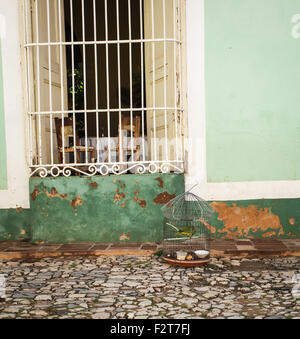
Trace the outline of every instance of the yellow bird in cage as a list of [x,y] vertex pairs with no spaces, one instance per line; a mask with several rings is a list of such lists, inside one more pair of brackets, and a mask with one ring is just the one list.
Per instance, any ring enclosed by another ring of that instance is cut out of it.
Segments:
[[169,223],[167,223],[168,225],[172,227],[177,231],[174,235],[177,236],[188,236],[186,237],[191,238],[195,233],[195,227],[191,226],[186,226],[180,229],[173,225]]

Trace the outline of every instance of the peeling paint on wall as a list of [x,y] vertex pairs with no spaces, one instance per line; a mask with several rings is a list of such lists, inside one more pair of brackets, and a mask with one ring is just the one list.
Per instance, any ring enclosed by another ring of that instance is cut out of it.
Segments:
[[78,195],[74,200],[70,200],[72,201],[70,202],[75,212],[76,210],[77,212],[77,206],[82,206],[82,199],[80,195]]
[[32,200],[35,201],[38,194],[41,194],[42,192],[36,188],[37,189],[33,189],[35,190],[30,194]]
[[126,240],[130,240],[130,232],[128,232],[127,235],[124,233],[123,232],[119,238],[120,241]]
[[94,182],[92,182],[88,185],[91,187],[96,189],[97,187],[98,189],[98,183]]
[[47,188],[44,185],[44,190],[48,198],[52,198],[57,197],[64,199],[68,196],[68,195],[64,193],[65,194],[59,194],[56,189],[57,188],[52,187],[51,192],[48,192]]
[[251,234],[259,231],[266,232],[262,237],[268,237],[276,235],[279,236],[285,234],[278,215],[272,214],[268,208],[257,208],[254,204],[247,207],[239,207],[234,203],[230,206],[223,202],[214,202],[210,204],[214,210],[218,213],[218,220],[221,220],[224,224],[224,228],[218,229],[218,232],[222,232],[226,234],[225,237],[234,238],[242,236],[251,236]]
[[113,203],[119,202],[123,199],[125,198],[126,194],[122,192],[121,193],[117,187],[116,192],[116,193],[114,197]]
[[295,225],[295,219],[294,218],[291,218],[290,217],[289,222],[292,226]]
[[164,187],[163,180],[159,177],[154,179],[158,181],[158,187],[163,188]]
[[134,194],[133,200],[135,200],[142,208],[146,208],[147,202],[146,204],[146,200],[144,200],[136,196],[141,192],[138,189]]

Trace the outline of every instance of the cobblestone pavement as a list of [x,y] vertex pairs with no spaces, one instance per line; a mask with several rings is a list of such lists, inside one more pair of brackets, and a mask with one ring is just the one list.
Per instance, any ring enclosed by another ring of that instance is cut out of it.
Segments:
[[204,267],[194,268],[174,268],[155,256],[132,257],[128,256],[103,257],[81,257],[0,262],[0,273],[6,277],[6,297],[0,300],[0,318],[94,318],[98,319],[117,318],[139,319],[150,318],[186,319],[207,318],[300,318],[300,299],[295,299],[291,291],[297,287],[296,279],[291,279],[295,273],[300,273],[300,257],[257,259],[248,259],[234,258],[212,259],[210,263]]

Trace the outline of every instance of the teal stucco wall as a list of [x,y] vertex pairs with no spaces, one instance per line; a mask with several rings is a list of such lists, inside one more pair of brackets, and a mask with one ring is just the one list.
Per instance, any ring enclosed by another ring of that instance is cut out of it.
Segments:
[[[102,177],[98,176],[90,178],[85,177],[33,178],[30,181],[31,209],[19,209],[0,210],[0,240],[29,240],[33,242],[66,242],[140,242],[161,241],[163,217],[161,212],[161,208],[165,202],[184,191],[184,175],[158,174],[156,175],[131,175]],[[210,228],[213,238],[300,238],[300,199],[261,199],[245,201],[210,202],[214,212],[211,222],[206,226]]]
[[300,10],[300,0],[205,0],[205,53],[207,144],[207,174],[209,182],[269,181],[270,180],[300,180],[300,114],[299,95],[300,73],[300,34],[299,19],[295,16]]

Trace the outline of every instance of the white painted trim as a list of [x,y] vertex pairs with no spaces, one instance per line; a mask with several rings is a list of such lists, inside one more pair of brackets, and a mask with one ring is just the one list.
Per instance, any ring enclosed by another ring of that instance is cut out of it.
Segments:
[[274,199],[300,198],[300,181],[278,181],[256,182],[244,182],[210,183],[207,182],[206,152],[206,117],[205,94],[205,34],[204,0],[187,0],[186,5],[186,19],[187,61],[187,87],[188,135],[188,139],[185,143],[186,145],[186,167],[187,171],[185,180],[187,189],[196,184],[199,184],[192,191],[207,200],[238,200],[261,199],[265,198]]
[[185,143],[186,147],[187,177],[197,178],[199,182],[203,183],[207,181],[206,170],[206,125],[205,102],[205,81],[204,38],[204,0],[188,0],[186,3],[186,43],[187,65],[187,101],[188,123],[188,139]]
[[300,198],[300,181],[278,181],[256,182],[241,182],[219,183],[201,183],[197,181],[195,177],[190,176],[186,178],[186,188],[192,188],[190,187],[198,182],[198,186],[191,191],[204,199],[210,201],[214,200],[218,201],[239,200],[266,199],[287,199]]
[[29,181],[28,168],[26,163],[25,146],[24,111],[23,99],[22,82],[19,30],[19,23],[18,0],[10,0],[9,3],[2,1],[0,3],[0,13],[5,19],[6,25],[5,33],[2,37],[1,43],[2,45],[2,60],[3,72],[4,94],[5,125],[6,129],[7,164],[8,184],[8,190],[0,190],[0,209],[5,208],[14,208],[18,207],[29,208]]

